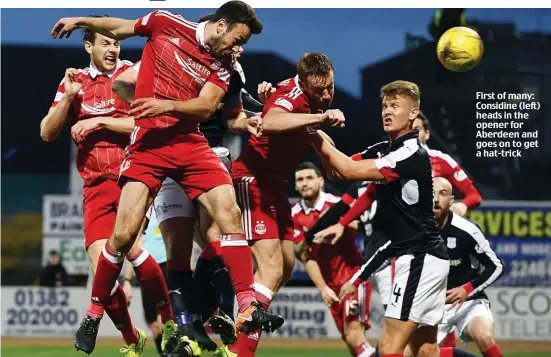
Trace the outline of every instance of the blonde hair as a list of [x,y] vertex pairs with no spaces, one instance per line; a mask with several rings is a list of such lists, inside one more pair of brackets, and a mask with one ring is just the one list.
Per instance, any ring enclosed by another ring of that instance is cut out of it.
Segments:
[[389,96],[404,95],[409,97],[413,102],[415,106],[420,107],[420,90],[417,84],[408,81],[398,80],[385,85],[381,89],[381,99],[386,96],[389,97]]

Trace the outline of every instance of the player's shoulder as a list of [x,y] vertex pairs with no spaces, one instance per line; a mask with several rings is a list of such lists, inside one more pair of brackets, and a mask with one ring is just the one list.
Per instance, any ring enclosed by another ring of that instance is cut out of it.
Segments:
[[189,20],[185,18],[180,14],[177,14],[172,12],[168,10],[160,9],[156,9],[158,10],[155,10],[150,14],[156,17],[160,17],[174,23],[175,24],[184,25],[182,26],[186,27],[193,29],[197,29],[198,23]]
[[384,140],[386,141],[381,141],[369,146],[363,151],[360,153],[363,159],[371,158],[376,158],[382,156],[382,153],[388,148],[389,142],[388,140]]
[[454,168],[458,165],[456,161],[449,155],[439,150],[431,149],[427,147],[426,148],[427,152],[429,156],[433,159],[445,162],[446,163],[453,168]]
[[321,192],[322,196],[323,194],[323,199],[331,204],[337,203],[337,202],[341,200],[342,199],[338,196],[334,195],[330,193],[325,192]]
[[121,60],[120,63],[120,68],[124,68],[125,69],[133,66],[138,63],[133,63],[132,61],[126,60]]
[[463,232],[467,235],[473,238],[477,242],[485,239],[484,235],[478,225],[459,215],[452,212],[451,225],[457,229]]
[[291,216],[294,217],[299,214],[303,210],[300,201],[299,201],[293,205],[291,211]]
[[285,80],[278,83],[275,91],[271,98],[273,97],[273,104],[285,108],[291,112],[304,109],[304,111],[309,110],[308,103],[304,94],[299,84],[298,76],[296,76]]
[[430,165],[426,151],[423,146],[416,138],[412,138],[402,141],[404,142],[400,145],[391,149],[388,155],[394,163],[402,162],[415,163],[419,163],[420,165],[424,162],[426,165]]

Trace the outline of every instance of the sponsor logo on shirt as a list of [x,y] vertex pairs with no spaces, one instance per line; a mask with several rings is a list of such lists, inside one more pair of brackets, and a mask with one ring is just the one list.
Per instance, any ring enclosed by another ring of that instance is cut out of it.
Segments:
[[461,170],[454,173],[454,176],[457,181],[462,181],[466,179],[467,177],[467,176],[463,170]]
[[447,240],[447,247],[451,249],[457,248],[456,247],[456,238],[454,237],[448,237]]
[[289,110],[289,111],[293,111],[293,107],[292,103],[287,100],[283,98],[278,98],[275,102],[274,104],[277,105],[281,106]]

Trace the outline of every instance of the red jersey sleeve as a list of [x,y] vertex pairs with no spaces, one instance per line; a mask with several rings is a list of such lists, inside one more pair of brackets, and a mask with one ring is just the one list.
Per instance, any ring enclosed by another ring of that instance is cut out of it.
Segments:
[[218,71],[213,71],[213,73],[208,77],[207,82],[213,83],[227,92],[229,86],[231,75],[234,69],[230,66],[224,66],[217,70]]
[[340,220],[339,222],[342,226],[346,227],[353,221],[370,208],[373,202],[376,198],[376,191],[374,183],[370,182],[367,187],[366,191],[356,199],[351,208]]
[[271,108],[278,108],[290,113],[310,113],[310,108],[300,87],[296,84],[295,79],[289,79],[279,83],[276,92],[269,97],[263,109],[263,117]]
[[53,104],[52,102],[51,108],[56,107],[59,102],[63,97],[65,93],[65,77],[64,77],[58,86],[54,99]]
[[167,11],[159,10],[154,10],[154,11],[138,19],[134,26],[134,30],[137,35],[144,37],[153,38],[160,33],[160,31],[166,27],[170,25],[170,16],[176,18],[177,16]]
[[[64,77],[58,86],[54,99],[54,100],[51,105],[51,109],[52,108],[56,107],[61,100],[65,94],[65,77]],[[69,115],[69,120],[72,122],[76,121],[77,114],[75,110],[74,103],[69,107],[68,117]],[[79,101],[78,97],[73,101]]]
[[481,203],[481,197],[479,192],[474,186],[473,182],[466,174],[456,161],[447,154],[443,154],[441,159],[442,161],[442,165],[447,165],[448,169],[443,171],[447,174],[443,176],[452,184],[452,186],[462,194],[464,198],[461,202],[465,204],[469,210],[475,208]]

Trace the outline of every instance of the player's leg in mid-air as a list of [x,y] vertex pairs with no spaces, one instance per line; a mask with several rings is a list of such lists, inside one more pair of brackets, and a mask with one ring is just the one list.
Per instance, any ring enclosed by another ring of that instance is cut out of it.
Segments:
[[[98,263],[106,246],[106,244],[115,224],[117,207],[121,190],[114,180],[106,180],[98,184],[85,187],[84,192],[84,226],[85,246],[90,259],[93,276],[96,276]],[[125,344],[138,346],[143,333],[138,331],[132,324],[127,307],[127,299],[121,286],[115,281],[110,293],[103,304],[99,304],[95,301],[90,302],[86,316],[81,323],[74,338],[74,344],[77,349],[89,354],[94,350],[100,321],[105,311],[122,333]],[[130,254],[136,254],[141,251],[141,242],[136,242],[130,249]]]
[[[236,180],[235,185],[238,196],[238,201],[243,213],[243,223],[246,236],[252,243],[252,249],[257,269],[255,276],[255,283],[256,299],[267,310],[275,293],[283,283],[283,255],[280,237],[293,236],[293,225],[291,215],[291,208],[285,192],[276,192],[265,187],[259,187],[253,177],[245,177],[240,180]],[[230,350],[243,357],[253,357],[257,348],[262,331],[258,329],[247,333],[241,333],[236,344],[230,347]]]
[[257,301],[255,294],[251,250],[245,237],[241,220],[241,211],[237,204],[235,193],[229,173],[216,154],[208,145],[202,135],[190,134],[181,139],[193,145],[195,155],[182,163],[182,176],[181,183],[191,199],[197,199],[213,218],[220,230],[221,234],[220,240],[225,264],[232,278],[234,290],[239,304],[239,313],[236,319],[236,330],[247,332],[260,328],[269,331],[279,328],[283,324],[283,320],[280,316],[268,314]]
[[[234,319],[234,304],[235,296],[232,281],[223,260],[220,243],[220,230],[208,212],[203,207],[199,207],[199,239],[203,248],[197,262],[194,279],[196,293],[194,296],[196,302],[197,312],[197,319],[194,324],[197,334],[202,336],[203,341],[216,349],[216,346],[205,333],[204,324],[212,315],[208,313],[212,308],[212,303],[206,294],[214,294],[216,301],[215,309],[218,311],[218,315],[210,320],[211,329],[219,333],[223,343],[227,345],[235,342]],[[203,317],[199,320],[199,316]]]
[[[220,239],[221,233],[219,228],[212,217],[203,206],[199,206],[199,211],[197,216],[199,220],[197,236],[196,240],[202,249],[195,268],[195,279],[199,284],[207,282],[211,283],[214,289],[218,302],[218,307],[224,315],[234,320],[234,302],[235,296],[231,279],[223,260]],[[231,168],[231,159],[229,150],[224,147],[213,147],[213,150],[217,155],[221,162],[229,171]]]
[[[92,289],[91,303],[86,316],[75,335],[74,342],[77,349],[83,349],[93,350],[99,326],[99,322],[105,308],[121,331],[127,346],[126,351],[128,355],[134,354],[142,355],[146,337],[144,332],[134,328],[128,314],[126,298],[122,289],[117,282],[125,256],[129,253],[135,241],[142,224],[148,205],[152,202],[148,187],[139,181],[128,181],[123,187],[117,210],[117,214],[113,232],[98,257],[95,277]],[[170,313],[165,313],[165,317],[171,316],[170,306],[166,300],[167,309]],[[121,297],[116,302],[112,301],[117,297]],[[124,321],[124,324],[118,324],[119,320]],[[166,286],[163,278],[162,285]],[[109,312],[113,310],[113,316]],[[107,308],[112,305],[113,309]]]
[[163,350],[176,353],[180,350],[187,348],[191,351],[198,351],[192,326],[193,274],[191,268],[191,255],[193,244],[193,229],[194,209],[193,204],[179,184],[170,178],[166,178],[163,183],[154,201],[154,207],[160,230],[165,243],[167,258],[167,279],[170,303],[173,311],[176,323],[169,323],[164,325],[162,346]]

